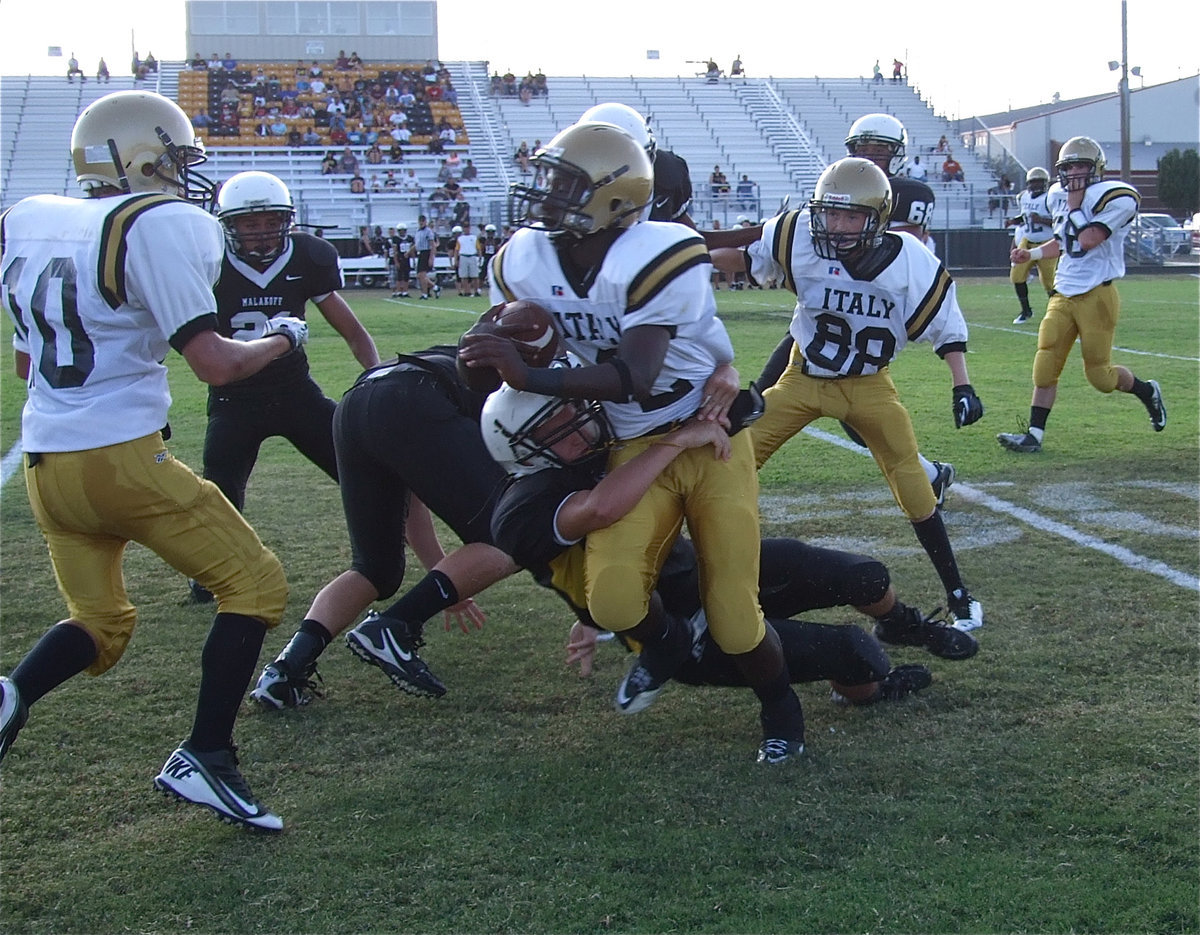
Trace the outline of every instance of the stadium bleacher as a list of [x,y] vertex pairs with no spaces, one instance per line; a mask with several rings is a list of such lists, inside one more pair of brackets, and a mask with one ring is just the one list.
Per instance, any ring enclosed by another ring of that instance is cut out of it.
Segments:
[[[520,176],[512,157],[521,142],[547,141],[596,102],[621,101],[648,115],[659,144],[688,160],[696,196],[691,213],[699,225],[732,224],[738,214],[771,215],[786,196],[794,206],[807,198],[824,166],[844,154],[843,140],[851,122],[865,112],[894,113],[909,129],[911,154],[928,152],[942,135],[953,138],[952,127],[907,85],[875,84],[862,79],[778,78],[722,80],[713,85],[693,77],[665,78],[564,76],[548,78],[548,93],[529,100],[490,94],[487,62],[446,63],[458,94],[457,106],[438,100],[428,104],[433,124],[444,117],[462,133],[453,149],[473,161],[480,175],[466,190],[473,222],[506,223],[507,186]],[[413,168],[424,192],[420,197],[393,192],[350,194],[347,175],[321,176],[320,159],[333,146],[289,147],[284,139],[255,136],[252,112],[232,138],[201,133],[212,157],[206,171],[217,180],[249,168],[275,172],[293,189],[300,220],[329,227],[333,237],[353,234],[363,224],[413,224],[434,187],[441,157],[427,153],[415,121],[409,125],[415,136],[399,168]],[[114,78],[110,84],[68,85],[61,77],[4,77],[0,89],[4,118],[0,140],[0,207],[33,193],[77,194],[70,163],[69,138],[74,118],[87,103],[107,92],[135,86],[132,78]],[[1000,219],[986,217],[986,191],[997,183],[987,163],[962,146],[954,153],[966,170],[967,184],[945,185],[936,179],[935,156],[926,160],[938,202],[935,228],[998,227]],[[206,72],[192,72],[181,62],[161,62],[159,73],[143,85],[177,99],[188,115],[213,107],[213,89]],[[733,184],[745,174],[756,184],[757,211],[744,209],[736,194],[712,197],[706,180],[717,164]],[[286,84],[294,79],[294,63],[242,63],[239,69],[252,76],[260,65]],[[373,64],[364,68],[364,78],[399,69],[403,64]],[[397,167],[364,165],[365,146],[354,146],[365,174]]]

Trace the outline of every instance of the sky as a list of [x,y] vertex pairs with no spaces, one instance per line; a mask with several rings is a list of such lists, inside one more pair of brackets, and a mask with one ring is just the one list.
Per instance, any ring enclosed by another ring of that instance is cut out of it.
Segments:
[[[521,4],[495,0],[438,0],[440,56],[443,60],[488,60],[501,71],[578,75],[691,76],[709,56],[725,70],[738,55],[750,77],[869,76],[875,60],[890,77],[893,57],[904,61],[911,81],[937,112],[952,119],[1050,102],[1055,91],[1064,99],[1116,91],[1119,76],[1106,63],[1121,59],[1121,0],[1015,5],[1007,23],[998,15],[1005,7],[964,0],[950,16],[948,4],[934,0],[921,4],[861,0],[844,6],[848,18],[837,17],[837,3],[808,8],[794,0],[760,0],[743,15],[730,3],[617,0],[558,8],[548,3]],[[184,0],[159,0],[136,4],[127,0],[0,0],[0,74],[66,74],[66,57],[74,52],[86,74],[93,75],[102,54],[114,73],[126,72],[133,48],[165,60],[186,58]],[[1200,13],[1194,0],[1127,0],[1128,67],[1141,66],[1142,78],[1130,78],[1133,89],[1200,73]],[[63,58],[48,57],[49,46],[61,46]]]

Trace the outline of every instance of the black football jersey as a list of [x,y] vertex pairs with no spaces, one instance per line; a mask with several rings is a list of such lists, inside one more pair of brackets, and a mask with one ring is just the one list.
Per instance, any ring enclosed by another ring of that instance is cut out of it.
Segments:
[[[286,250],[265,270],[260,272],[226,251],[218,283],[214,288],[218,309],[218,334],[237,340],[252,340],[263,336],[269,319],[279,316],[305,317],[306,303],[313,298],[322,298],[343,286],[336,249],[325,240],[303,232],[292,232]],[[308,363],[302,347],[274,361],[258,373],[244,380],[221,387],[221,394],[258,391],[307,375]]]
[[689,170],[686,161],[671,151],[659,149],[655,153],[653,202],[649,219],[656,221],[677,221],[689,211],[692,195],[692,189]]
[[932,221],[935,198],[933,191],[925,182],[901,176],[890,177],[893,200],[890,227],[915,226],[925,230]]

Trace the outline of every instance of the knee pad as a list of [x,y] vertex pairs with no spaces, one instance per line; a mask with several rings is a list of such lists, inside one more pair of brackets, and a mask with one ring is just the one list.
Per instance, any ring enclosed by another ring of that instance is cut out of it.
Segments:
[[130,640],[137,621],[136,609],[131,605],[110,615],[82,620],[76,618],[76,622],[90,635],[97,648],[97,657],[85,671],[94,676],[99,675],[111,668],[122,656]]
[[588,599],[588,612],[600,627],[617,633],[632,628],[644,619],[649,609],[649,594],[641,584],[641,575],[632,566],[620,565],[610,565],[589,576]]
[[1085,376],[1089,383],[1099,392],[1107,394],[1112,392],[1116,389],[1118,380],[1116,369],[1108,362],[1092,364],[1085,363]]

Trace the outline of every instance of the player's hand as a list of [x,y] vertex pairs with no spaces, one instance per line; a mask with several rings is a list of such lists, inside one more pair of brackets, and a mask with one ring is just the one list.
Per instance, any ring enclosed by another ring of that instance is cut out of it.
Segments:
[[445,631],[450,632],[455,621],[463,633],[470,633],[470,624],[474,624],[475,630],[481,630],[487,618],[486,613],[469,597],[443,611]]
[[663,438],[663,442],[674,445],[678,445],[685,449],[702,447],[710,444],[715,448],[714,459],[727,461],[731,457],[732,441],[724,427],[718,422],[703,421],[695,417]]
[[576,620],[570,629],[566,646],[567,650],[566,664],[571,665],[578,663],[580,677],[587,678],[592,674],[598,634],[596,630]]
[[728,425],[728,412],[738,393],[740,386],[740,378],[736,369],[731,364],[723,364],[717,368],[705,383],[701,406],[694,416],[698,420]]
[[518,390],[524,389],[529,368],[521,356],[519,350],[511,339],[495,333],[475,333],[469,332],[460,339],[458,358],[469,368],[494,368],[506,383]]
[[1020,265],[1030,260],[1030,253],[1028,249],[1018,247],[1014,247],[1010,252],[1010,262],[1014,265]]
[[969,383],[953,387],[953,414],[956,428],[960,428],[977,422],[984,414],[984,405]]
[[268,320],[265,330],[264,337],[272,336],[277,334],[286,337],[291,343],[293,351],[308,341],[308,324],[301,318],[290,316],[278,316]]

